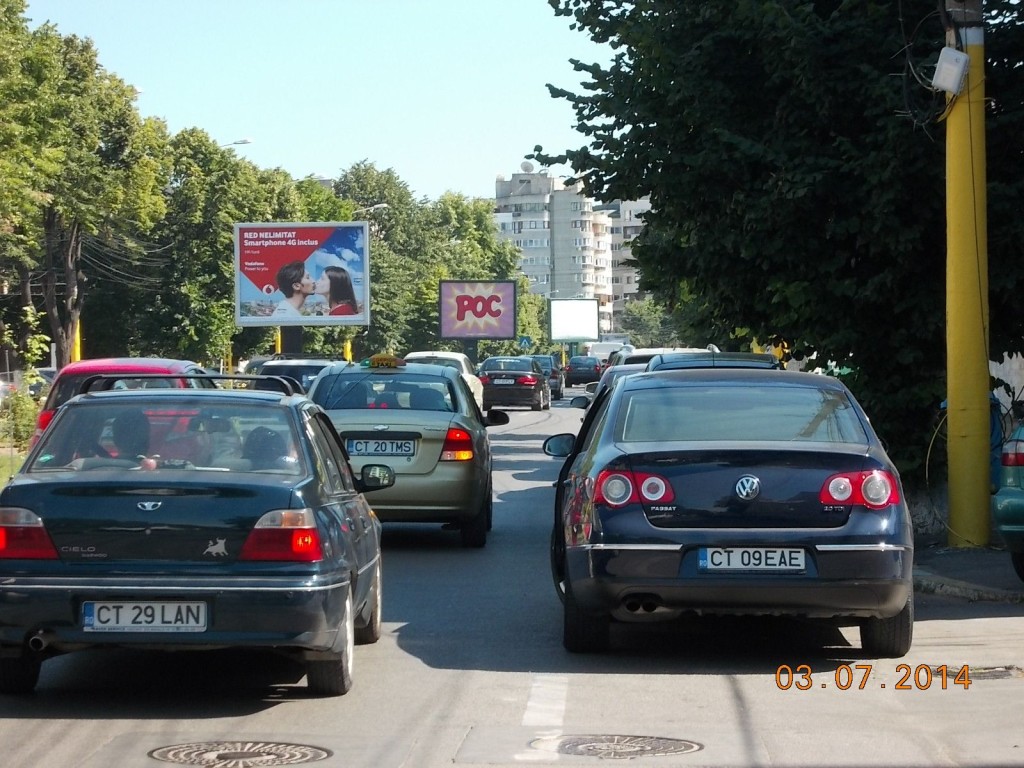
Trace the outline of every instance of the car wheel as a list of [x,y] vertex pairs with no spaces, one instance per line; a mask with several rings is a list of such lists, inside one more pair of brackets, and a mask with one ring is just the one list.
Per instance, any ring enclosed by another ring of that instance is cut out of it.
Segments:
[[345,632],[344,647],[338,658],[310,660],[306,662],[307,685],[310,692],[319,696],[337,696],[347,694],[352,688],[352,669],[354,658],[354,609],[351,591],[349,589],[341,631]]
[[19,657],[5,658],[0,658],[0,693],[9,694],[22,694],[31,693],[37,684],[41,667],[41,659],[35,656],[24,655]]
[[565,564],[565,547],[561,527],[557,524],[553,527],[549,548],[551,573],[556,592],[561,602],[565,602],[566,569]]
[[486,545],[486,541],[488,526],[488,519],[487,504],[486,500],[476,515],[472,518],[462,522],[460,529],[463,548],[482,548]]
[[564,387],[559,387],[554,395],[554,400],[562,400],[564,395]]
[[542,395],[542,400],[544,401],[542,407],[543,410],[550,410],[551,406],[551,396],[549,392],[546,398]]
[[610,618],[607,614],[601,615],[590,614],[581,610],[572,594],[571,587],[567,582],[563,603],[563,644],[566,650],[572,653],[599,653],[607,651],[610,645]]
[[1018,577],[1024,582],[1024,552],[1011,552],[1011,561],[1014,569]]
[[910,649],[912,642],[914,615],[914,601],[912,593],[904,607],[896,616],[884,619],[870,618],[861,622],[860,631],[862,650],[871,657],[888,658],[898,658],[906,655]]
[[539,411],[543,410],[544,401],[543,392],[537,394],[535,401],[531,406],[533,411]]
[[487,531],[490,532],[493,526],[493,489],[489,486],[488,488],[486,505],[487,525]]
[[382,586],[382,567],[380,555],[374,568],[373,580],[368,601],[370,608],[370,613],[365,626],[356,627],[354,631],[354,638],[355,644],[361,645],[377,643],[381,636]]

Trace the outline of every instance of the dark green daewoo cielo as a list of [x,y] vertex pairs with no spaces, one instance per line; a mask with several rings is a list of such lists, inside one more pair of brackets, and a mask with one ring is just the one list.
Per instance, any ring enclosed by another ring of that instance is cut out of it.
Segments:
[[24,693],[35,689],[43,660],[62,653],[99,646],[162,650],[275,649],[304,662],[309,690],[318,695],[341,695],[351,688],[354,644],[376,642],[381,632],[380,524],[362,492],[391,486],[395,475],[386,464],[367,465],[355,476],[333,426],[321,408],[279,379],[282,392],[215,386],[188,388],[109,389],[81,394],[63,405],[21,468],[0,493],[0,693]]

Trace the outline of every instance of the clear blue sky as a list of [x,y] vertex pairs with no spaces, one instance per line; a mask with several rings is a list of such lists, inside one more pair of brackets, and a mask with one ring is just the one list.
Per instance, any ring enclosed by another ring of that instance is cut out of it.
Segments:
[[[574,129],[574,113],[568,102],[550,98],[545,83],[579,92],[582,75],[574,71],[568,59],[607,63],[614,52],[570,27],[570,19],[556,16],[546,0],[29,0],[27,13],[32,28],[49,21],[63,34],[92,38],[104,67],[141,91],[137,103],[141,115],[163,117],[172,133],[190,127],[201,128],[222,144],[248,137],[253,143],[232,149],[262,168],[282,168],[295,177],[332,176],[365,159],[381,170],[391,168],[410,188],[414,196],[434,199],[449,190],[471,197],[493,197],[495,176],[514,174],[537,143],[553,154],[587,143]],[[553,175],[568,175],[571,169],[555,167]]]

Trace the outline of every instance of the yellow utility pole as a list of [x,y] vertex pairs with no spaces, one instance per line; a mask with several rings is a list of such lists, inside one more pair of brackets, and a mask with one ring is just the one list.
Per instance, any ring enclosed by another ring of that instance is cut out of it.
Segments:
[[72,344],[70,358],[70,362],[76,362],[81,360],[81,322],[80,321],[73,323],[73,329]]
[[956,547],[987,546],[990,528],[990,408],[986,171],[984,95],[984,60],[982,0],[945,0],[950,26],[947,32],[947,46],[965,52],[969,58],[968,75],[958,95],[954,95],[947,121],[946,163],[947,183],[947,359],[949,502],[949,545]]

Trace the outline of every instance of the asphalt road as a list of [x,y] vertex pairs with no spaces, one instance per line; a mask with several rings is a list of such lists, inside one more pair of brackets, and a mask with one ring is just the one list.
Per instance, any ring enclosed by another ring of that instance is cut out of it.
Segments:
[[578,427],[580,414],[563,400],[546,413],[512,409],[510,425],[491,429],[496,452],[494,527],[485,550],[464,550],[457,534],[432,526],[386,526],[384,546],[384,635],[377,645],[357,647],[353,692],[335,700],[310,698],[299,666],[268,654],[169,654],[104,651],[73,654],[45,663],[38,690],[30,697],[0,697],[0,739],[3,768],[155,768],[165,764],[231,767],[309,764],[353,768],[555,765],[703,766],[1024,765],[1024,741],[1019,708],[1024,698],[1024,607],[919,594],[914,647],[904,660],[877,660],[860,654],[856,630],[824,629],[795,621],[694,619],[669,625],[616,626],[611,654],[596,657],[568,655],[561,647],[561,609],[549,579],[547,545],[557,461],[540,453],[542,438]]

